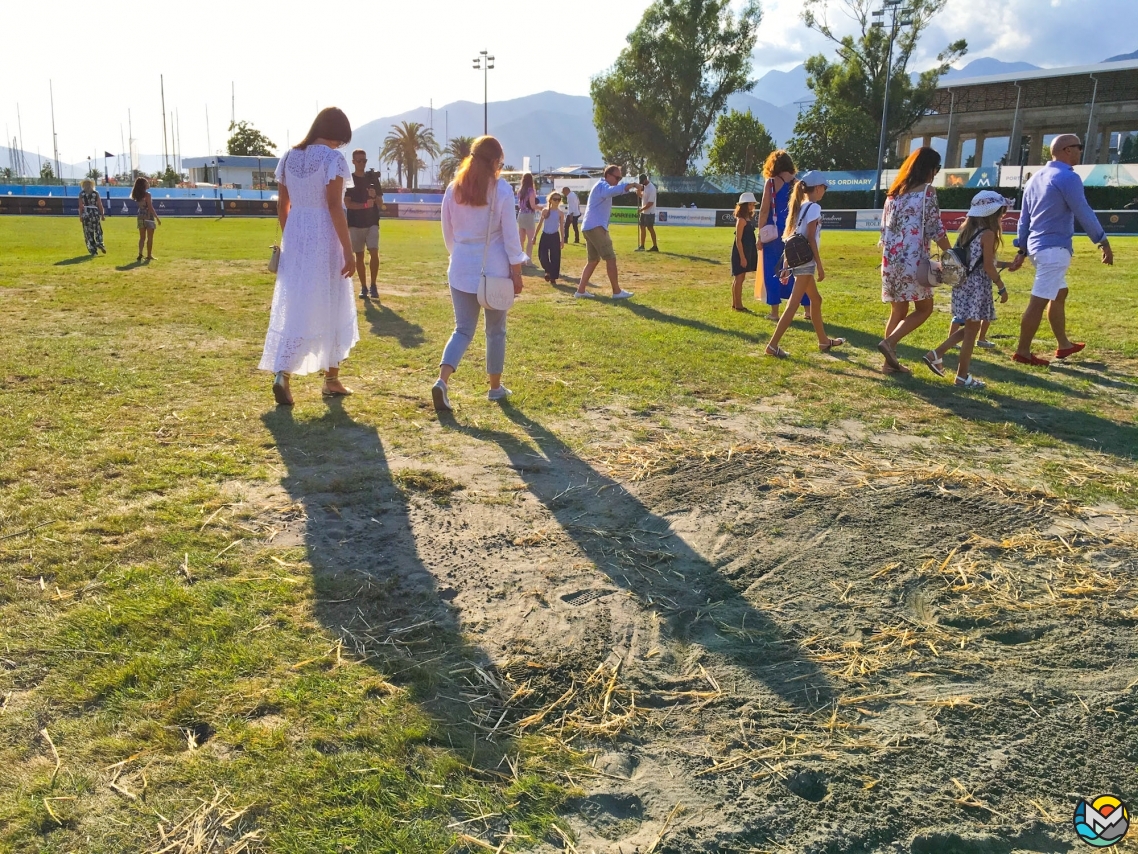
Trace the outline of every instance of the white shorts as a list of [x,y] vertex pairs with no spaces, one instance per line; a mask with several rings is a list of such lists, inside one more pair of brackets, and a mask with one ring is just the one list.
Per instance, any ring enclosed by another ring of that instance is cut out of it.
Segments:
[[1031,256],[1036,272],[1031,294],[1033,296],[1048,300],[1054,300],[1061,290],[1067,289],[1066,274],[1072,262],[1072,254],[1064,247],[1050,247],[1041,250]]

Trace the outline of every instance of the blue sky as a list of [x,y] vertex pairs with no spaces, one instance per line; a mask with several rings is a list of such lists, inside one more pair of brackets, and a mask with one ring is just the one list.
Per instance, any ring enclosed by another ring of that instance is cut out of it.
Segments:
[[[5,4],[4,20],[8,33],[42,33],[38,38],[9,39],[0,55],[0,123],[7,127],[7,140],[17,133],[17,102],[22,119],[24,148],[50,156],[52,140],[47,81],[52,78],[60,159],[74,163],[105,149],[118,153],[129,110],[142,153],[161,153],[163,143],[158,74],[164,74],[167,113],[178,110],[182,154],[189,157],[222,147],[230,112],[230,82],[236,82],[237,118],[250,120],[281,146],[302,136],[318,107],[339,104],[357,124],[419,106],[482,98],[482,75],[471,68],[471,58],[485,47],[497,57],[497,68],[490,73],[490,100],[507,99],[550,89],[570,94],[587,95],[590,77],[610,65],[647,5],[646,0],[583,0],[533,4],[502,0],[436,0],[417,4],[348,0],[326,6],[313,3],[241,3],[200,0],[190,3],[58,0],[48,9],[26,1]],[[968,38],[972,58],[987,55],[1049,67],[1089,63],[1138,49],[1138,0],[952,0],[929,34],[924,65],[952,38]],[[773,67],[786,70],[813,53],[828,50],[825,40],[805,28],[798,16],[802,0],[764,0],[764,18],[754,59],[756,77]]]

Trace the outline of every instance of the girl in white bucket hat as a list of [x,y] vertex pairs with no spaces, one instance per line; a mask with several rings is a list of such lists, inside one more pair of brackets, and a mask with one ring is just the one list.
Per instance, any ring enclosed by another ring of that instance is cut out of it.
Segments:
[[757,200],[753,192],[744,192],[740,196],[734,212],[736,224],[731,256],[731,263],[733,279],[732,288],[732,308],[736,311],[746,311],[742,299],[742,287],[748,273],[756,272],[758,268],[758,253],[756,237],[756,224],[755,211]]
[[1007,290],[1001,279],[999,269],[1008,265],[996,261],[997,252],[1002,242],[1002,216],[1013,202],[992,190],[984,190],[975,195],[953,251],[960,255],[966,272],[960,284],[952,289],[951,305],[954,319],[963,322],[963,326],[953,331],[941,345],[924,356],[924,363],[939,376],[944,376],[943,356],[951,348],[959,344],[960,350],[955,385],[969,389],[983,389],[985,384],[970,375],[970,364],[973,351],[982,324],[996,318],[992,289],[993,283],[997,286],[1001,304],[1008,300]]

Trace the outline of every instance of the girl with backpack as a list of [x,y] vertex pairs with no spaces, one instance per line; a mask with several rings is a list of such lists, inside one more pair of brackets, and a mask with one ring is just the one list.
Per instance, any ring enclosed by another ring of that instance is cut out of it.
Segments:
[[784,241],[783,265],[779,275],[780,280],[786,281],[793,273],[794,279],[793,290],[765,352],[769,357],[786,358],[789,354],[777,345],[793,320],[804,295],[808,295],[811,301],[810,317],[822,352],[827,352],[846,343],[844,338],[828,338],[822,321],[822,299],[816,284],[824,280],[825,274],[819,249],[819,241],[822,222],[819,202],[826,190],[825,179],[821,172],[811,170],[793,185]]
[[996,318],[991,286],[996,285],[1001,303],[1007,302],[1008,294],[998,270],[1005,265],[996,261],[997,252],[1002,243],[1001,221],[1004,213],[1013,202],[994,191],[984,190],[974,197],[966,220],[961,229],[954,251],[966,272],[960,284],[952,289],[951,306],[954,317],[964,321],[964,326],[956,330],[939,346],[925,355],[923,361],[937,376],[944,376],[943,355],[958,343],[961,348],[954,385],[968,389],[984,389],[985,383],[972,377],[969,371],[972,354],[982,325]]

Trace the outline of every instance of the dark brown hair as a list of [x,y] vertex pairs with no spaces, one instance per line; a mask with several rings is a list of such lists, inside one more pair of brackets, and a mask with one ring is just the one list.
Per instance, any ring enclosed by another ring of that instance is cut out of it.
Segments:
[[771,178],[782,173],[787,172],[794,174],[796,171],[794,163],[787,151],[779,149],[770,153],[765,161],[762,172],[764,178]]
[[294,147],[303,150],[320,138],[346,143],[351,139],[352,131],[350,123],[344,112],[336,107],[326,107],[318,113],[306,136]]
[[135,182],[131,192],[131,198],[137,202],[141,202],[148,191],[149,184],[147,179],[143,177],[138,177]]
[[930,147],[921,147],[909,155],[902,165],[897,176],[889,190],[888,197],[894,197],[910,193],[915,187],[931,182],[936,173],[940,168],[942,160],[941,155]]
[[475,140],[471,147],[471,153],[464,159],[457,172],[454,182],[454,198],[458,203],[477,207],[488,204],[488,192],[491,181],[497,177],[500,163],[505,154],[498,140],[491,136],[481,136]]
[[[736,205],[734,213],[735,217],[738,218],[751,219],[754,214],[756,206],[754,202],[741,202]],[[746,210],[745,214],[742,212]]]
[[532,174],[528,172],[523,174],[519,188],[518,193],[519,198],[529,190],[534,189],[534,179]]

